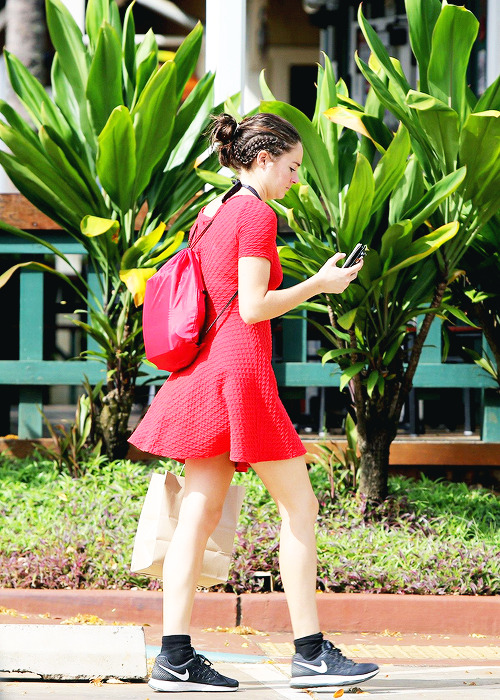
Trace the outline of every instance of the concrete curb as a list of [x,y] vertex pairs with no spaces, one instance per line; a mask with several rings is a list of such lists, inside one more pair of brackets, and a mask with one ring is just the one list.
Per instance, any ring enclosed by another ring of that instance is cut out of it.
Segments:
[[[492,596],[435,596],[376,594],[323,593],[317,596],[321,626],[324,631],[353,632],[380,632],[387,630],[405,633],[438,634],[481,634],[489,636],[500,635],[500,598]],[[80,614],[93,614],[107,621],[134,622],[141,625],[161,623],[162,607],[162,593],[157,591],[133,590],[56,590],[34,589],[0,589],[0,607],[17,610],[21,613],[36,614],[50,613],[54,617],[68,618]],[[244,625],[269,632],[291,632],[291,627],[284,593],[242,594],[200,592],[196,594],[192,623],[193,627],[229,627]]]
[[9,673],[26,672],[37,674],[45,679],[60,680],[90,680],[96,678],[112,678],[143,680],[147,677],[146,649],[143,628],[126,626],[101,626],[97,627],[81,625],[52,626],[31,624],[0,625],[0,669]]

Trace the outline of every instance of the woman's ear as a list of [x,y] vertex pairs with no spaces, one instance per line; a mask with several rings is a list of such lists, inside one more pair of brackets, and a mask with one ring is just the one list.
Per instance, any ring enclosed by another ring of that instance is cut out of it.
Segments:
[[265,150],[260,150],[256,158],[256,162],[259,167],[265,167],[267,166],[271,159],[269,152]]

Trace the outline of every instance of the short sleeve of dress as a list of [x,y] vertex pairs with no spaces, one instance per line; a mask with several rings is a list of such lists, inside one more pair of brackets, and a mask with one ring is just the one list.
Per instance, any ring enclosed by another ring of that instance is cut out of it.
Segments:
[[243,206],[239,216],[237,229],[238,239],[238,258],[245,257],[263,257],[272,261],[276,256],[277,218],[272,209],[265,203],[246,196],[249,201]]

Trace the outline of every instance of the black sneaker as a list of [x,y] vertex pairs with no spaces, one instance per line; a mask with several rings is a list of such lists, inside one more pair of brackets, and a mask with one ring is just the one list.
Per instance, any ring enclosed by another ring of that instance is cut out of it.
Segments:
[[330,641],[326,640],[322,642],[322,651],[314,660],[305,660],[302,655],[297,652],[292,658],[292,677],[290,683],[291,688],[304,688],[328,686],[344,686],[351,685],[366,681],[378,673],[379,667],[372,663],[356,663],[345,657]]
[[194,652],[194,657],[184,664],[176,667],[170,663],[165,655],[160,655],[156,658],[151,677],[148,684],[154,690],[166,692],[192,691],[217,692],[236,691],[239,685],[238,681],[224,676],[216,671],[209,660],[205,657]]

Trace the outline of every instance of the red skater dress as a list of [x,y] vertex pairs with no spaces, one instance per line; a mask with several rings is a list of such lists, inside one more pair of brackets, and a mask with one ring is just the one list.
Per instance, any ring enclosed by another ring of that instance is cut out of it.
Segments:
[[[230,459],[243,468],[249,463],[289,459],[306,452],[278,395],[277,384],[271,364],[272,345],[270,321],[247,324],[240,318],[237,296],[209,332],[196,359],[189,367],[171,374],[155,397],[148,411],[129,441],[143,451],[183,461],[187,458],[204,458],[229,452]],[[277,289],[283,277],[276,246],[277,223],[275,214],[267,204],[250,195],[231,196],[196,246],[207,291],[207,328],[238,288],[238,258],[243,257],[263,257],[271,261],[269,289]],[[202,230],[211,219],[201,211],[197,218],[198,230]]]

